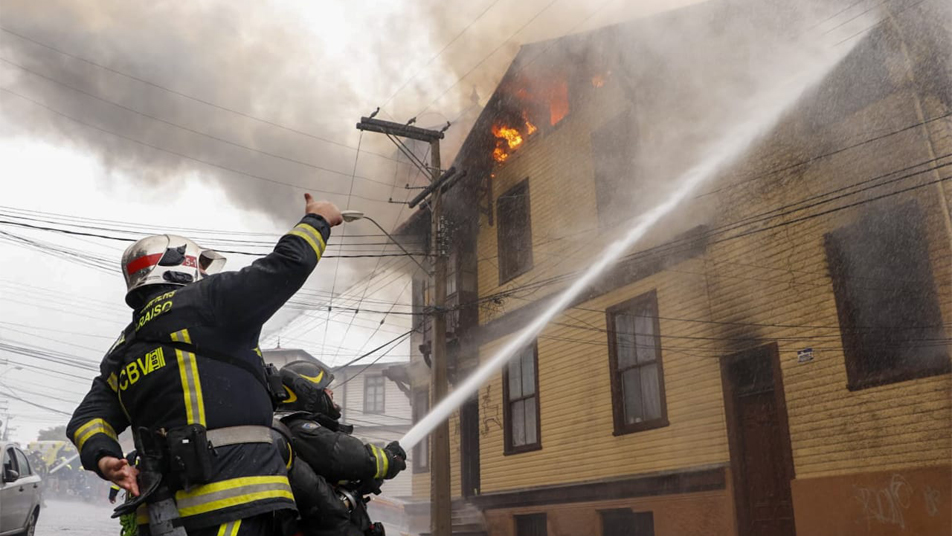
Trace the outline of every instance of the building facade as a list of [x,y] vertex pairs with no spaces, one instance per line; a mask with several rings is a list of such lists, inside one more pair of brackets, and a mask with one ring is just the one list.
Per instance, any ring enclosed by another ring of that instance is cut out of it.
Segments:
[[[505,536],[577,535],[952,534],[952,344],[952,188],[947,179],[952,133],[949,61],[934,54],[948,45],[949,12],[940,2],[928,0],[888,16],[863,36],[846,58],[712,183],[654,231],[548,326],[450,420],[453,490],[458,531]],[[457,292],[449,359],[454,382],[491,356],[551,303],[551,299],[656,200],[654,156],[672,141],[651,130],[663,121],[688,132],[692,119],[678,99],[656,90],[676,86],[678,71],[636,67],[606,51],[637,48],[637,26],[623,26],[522,48],[453,164],[468,171],[467,181],[448,195],[453,225],[451,287]],[[414,419],[429,408],[426,329],[410,367]],[[424,501],[430,490],[425,444],[416,453],[413,496]],[[682,147],[686,167],[697,149],[688,135]],[[423,212],[405,227],[426,228]],[[423,308],[428,302],[423,288],[414,300]]]

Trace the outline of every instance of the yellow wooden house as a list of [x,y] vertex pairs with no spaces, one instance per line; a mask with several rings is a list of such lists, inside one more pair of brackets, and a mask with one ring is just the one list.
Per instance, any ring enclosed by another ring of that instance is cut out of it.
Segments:
[[[952,534],[952,344],[952,183],[952,88],[947,32],[952,20],[942,1],[930,0],[892,12],[860,36],[847,57],[743,154],[584,293],[450,420],[455,532],[504,536]],[[480,117],[454,163],[469,174],[447,199],[455,235],[451,255],[451,378],[457,382],[529,322],[664,192],[652,162],[666,161],[672,171],[687,168],[704,147],[688,134],[679,150],[653,129],[689,132],[696,111],[679,105],[678,68],[660,69],[649,52],[638,67],[611,51],[637,48],[639,29],[659,22],[653,19],[523,47]],[[419,419],[429,407],[426,328],[414,341],[414,416]],[[417,514],[425,514],[429,479],[426,444],[418,446],[413,480]],[[718,7],[702,6],[665,15],[673,25],[684,17],[716,16]],[[416,281],[415,304],[426,305],[428,281]],[[404,229],[429,229],[423,210]],[[704,33],[690,47],[703,62]]]

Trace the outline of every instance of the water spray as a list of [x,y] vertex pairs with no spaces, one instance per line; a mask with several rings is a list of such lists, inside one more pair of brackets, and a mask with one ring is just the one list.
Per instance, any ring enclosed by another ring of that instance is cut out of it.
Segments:
[[852,46],[827,49],[828,54],[803,70],[800,76],[761,95],[757,102],[745,102],[746,117],[732,128],[728,129],[704,152],[699,164],[690,169],[675,181],[679,186],[668,198],[633,221],[634,226],[620,239],[609,245],[586,271],[569,287],[558,296],[554,303],[436,405],[428,414],[410,429],[400,442],[406,450],[414,447],[470,397],[493,375],[499,371],[520,350],[528,345],[545,327],[627,251],[632,247],[655,225],[688,198],[698,187],[714,178],[719,171],[742,155],[750,144],[774,125],[805,91],[817,84],[852,48]]

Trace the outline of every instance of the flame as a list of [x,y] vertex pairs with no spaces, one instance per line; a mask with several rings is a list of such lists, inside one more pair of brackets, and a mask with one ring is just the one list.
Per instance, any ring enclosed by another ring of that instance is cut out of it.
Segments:
[[518,130],[514,128],[495,125],[492,129],[493,135],[498,138],[503,139],[506,141],[510,149],[515,149],[523,143],[523,139]]
[[496,147],[493,152],[493,159],[500,163],[504,162],[508,159],[509,155],[502,147]]
[[526,135],[529,136],[535,133],[539,129],[530,122],[525,111],[523,113],[523,117],[526,127]]
[[594,75],[591,80],[593,88],[600,88],[604,86],[606,82],[605,77],[600,74]]

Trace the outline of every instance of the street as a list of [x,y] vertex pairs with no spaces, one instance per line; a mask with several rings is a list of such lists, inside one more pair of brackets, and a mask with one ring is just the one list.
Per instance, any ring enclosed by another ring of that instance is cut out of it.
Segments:
[[104,500],[100,506],[79,501],[66,501],[47,499],[46,508],[42,509],[36,531],[36,536],[56,536],[60,535],[81,536],[97,536],[118,535],[120,531],[119,520],[110,518],[111,512],[111,506]]

